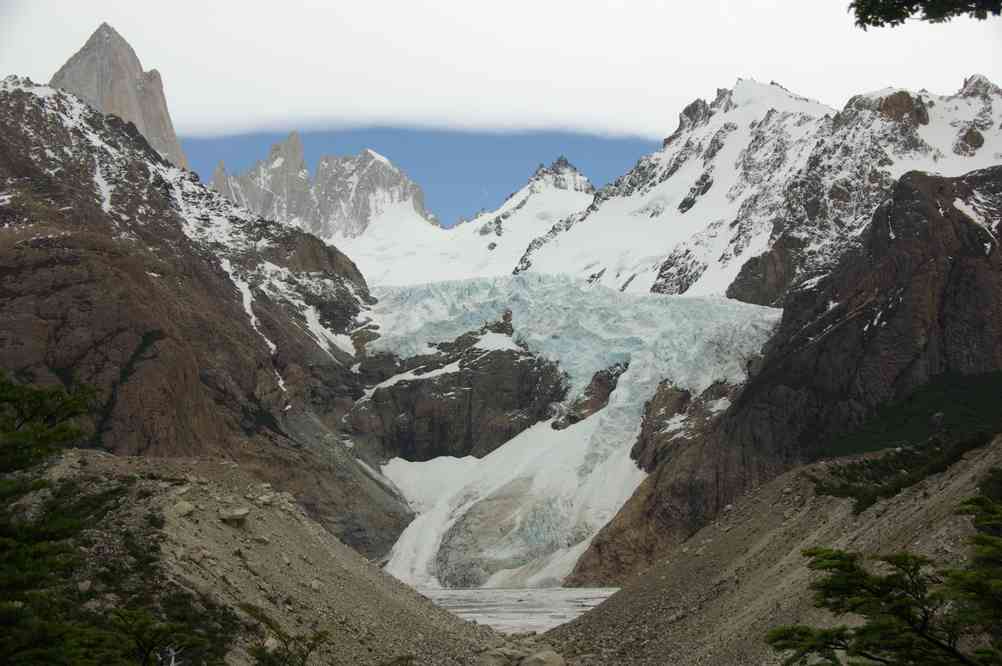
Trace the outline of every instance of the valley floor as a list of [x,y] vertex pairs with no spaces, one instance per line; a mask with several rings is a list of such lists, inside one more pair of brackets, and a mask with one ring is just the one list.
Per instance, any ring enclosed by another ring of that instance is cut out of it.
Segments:
[[545,631],[570,621],[605,601],[618,588],[542,588],[496,589],[487,588],[461,589],[432,588],[418,590],[437,604],[464,619],[487,625],[496,630],[507,634]]

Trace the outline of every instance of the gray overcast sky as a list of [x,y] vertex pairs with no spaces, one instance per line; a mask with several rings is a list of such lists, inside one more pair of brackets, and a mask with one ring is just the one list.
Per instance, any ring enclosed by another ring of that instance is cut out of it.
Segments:
[[661,138],[674,130],[679,109],[696,97],[712,97],[717,87],[731,87],[738,76],[778,82],[795,92],[840,108],[852,94],[890,86],[954,93],[966,75],[979,72],[1002,84],[1002,19],[931,25],[916,21],[899,28],[858,30],[847,12],[848,0],[490,0],[446,0],[226,1],[0,0],[0,74],[18,73],[43,82],[106,20],[134,46],[145,68],[160,69],[176,127],[181,135],[232,134],[256,129],[327,128],[361,125],[424,126],[487,129],[566,129]]

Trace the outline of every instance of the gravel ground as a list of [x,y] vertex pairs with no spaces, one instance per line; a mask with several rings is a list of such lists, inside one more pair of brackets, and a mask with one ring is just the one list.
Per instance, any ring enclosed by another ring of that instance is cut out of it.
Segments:
[[[333,642],[316,657],[315,663],[346,665],[381,664],[474,664],[487,649],[505,645],[507,640],[487,627],[462,621],[396,580],[343,544],[307,516],[290,495],[273,491],[268,485],[250,479],[236,464],[186,460],[118,457],[91,451],[70,451],[49,471],[52,477],[88,478],[137,477],[154,490],[124,511],[145,515],[152,509],[160,509],[165,517],[162,546],[163,564],[169,576],[185,588],[206,593],[238,611],[247,630],[228,657],[230,664],[250,663],[246,651],[257,621],[246,610],[251,604],[291,635],[307,634],[316,629],[329,631]],[[110,516],[115,524],[128,524],[127,516]]]
[[743,497],[715,523],[699,531],[679,549],[594,610],[542,636],[574,665],[645,664],[740,666],[781,663],[764,643],[763,636],[774,625],[796,623],[831,623],[831,617],[813,607],[807,587],[811,578],[800,551],[813,546],[830,546],[871,554],[907,549],[930,557],[941,563],[959,562],[969,551],[966,539],[972,532],[969,518],[954,513],[959,502],[976,493],[976,483],[990,467],[1002,465],[1002,438],[988,447],[971,453],[943,474],[932,476],[895,497],[878,503],[858,516],[852,514],[851,501],[816,495],[804,472],[824,473],[824,463],[790,472]]

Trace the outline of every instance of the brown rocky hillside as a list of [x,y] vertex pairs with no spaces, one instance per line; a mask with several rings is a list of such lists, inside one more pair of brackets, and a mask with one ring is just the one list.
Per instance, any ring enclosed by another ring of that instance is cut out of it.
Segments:
[[[1002,167],[993,167],[953,179],[913,172],[905,175],[862,233],[860,247],[847,253],[829,275],[806,282],[788,296],[781,325],[766,347],[763,358],[752,362],[753,375],[734,397],[732,406],[710,427],[676,432],[665,426],[680,408],[665,409],[656,399],[648,404],[644,429],[662,433],[634,450],[634,458],[646,461],[651,474],[579,561],[570,582],[584,584],[621,581],[676,551],[681,541],[714,519],[741,494],[792,467],[827,453],[824,445],[862,425],[882,405],[904,398],[936,377],[985,373],[1002,369],[1002,258],[997,241],[1002,212]],[[657,464],[649,465],[651,449],[657,450]]]
[[996,438],[990,446],[970,452],[961,462],[856,515],[851,500],[818,495],[807,475],[824,476],[832,463],[823,462],[792,470],[734,499],[713,521],[681,543],[598,608],[543,635],[568,659],[568,664],[596,666],[603,665],[742,666],[783,663],[763,641],[766,632],[777,625],[798,623],[832,625],[836,619],[815,607],[808,586],[812,576],[800,551],[813,547],[832,547],[873,555],[908,549],[948,566],[959,563],[969,555],[968,537],[974,533],[969,518],[955,513],[960,501],[977,493],[977,484],[990,468],[1002,465],[1002,438]]

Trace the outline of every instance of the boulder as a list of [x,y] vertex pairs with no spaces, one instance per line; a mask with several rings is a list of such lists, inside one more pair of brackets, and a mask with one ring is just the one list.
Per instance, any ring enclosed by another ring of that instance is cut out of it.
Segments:
[[219,519],[225,523],[236,526],[240,526],[244,525],[250,512],[250,509],[243,507],[236,507],[234,508],[223,508],[219,509]]
[[174,511],[178,516],[183,517],[187,516],[193,513],[196,509],[195,505],[190,502],[183,500],[181,500],[174,505]]
[[519,666],[564,666],[566,662],[561,656],[552,650],[543,650],[524,658],[519,664]]

